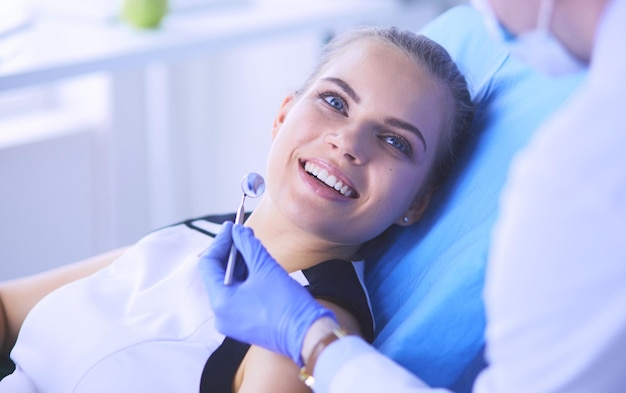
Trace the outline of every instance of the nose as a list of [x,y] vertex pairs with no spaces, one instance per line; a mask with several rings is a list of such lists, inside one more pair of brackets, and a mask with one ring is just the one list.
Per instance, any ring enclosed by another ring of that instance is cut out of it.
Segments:
[[353,130],[343,129],[341,130],[334,130],[325,134],[324,140],[334,153],[339,155],[356,165],[361,165],[367,161],[367,151],[365,137],[363,130]]

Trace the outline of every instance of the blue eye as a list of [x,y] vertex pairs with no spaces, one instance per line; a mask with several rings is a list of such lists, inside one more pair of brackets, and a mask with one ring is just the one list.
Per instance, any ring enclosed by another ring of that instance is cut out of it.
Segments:
[[384,135],[380,138],[385,143],[397,150],[408,156],[412,156],[412,149],[410,144],[403,138],[399,136],[395,135]]
[[334,108],[340,111],[341,111],[344,109],[344,105],[340,98],[329,96],[329,97],[325,97],[326,102]]
[[335,110],[340,112],[345,113],[347,109],[347,106],[344,101],[339,94],[332,92],[321,92],[320,96],[325,102]]

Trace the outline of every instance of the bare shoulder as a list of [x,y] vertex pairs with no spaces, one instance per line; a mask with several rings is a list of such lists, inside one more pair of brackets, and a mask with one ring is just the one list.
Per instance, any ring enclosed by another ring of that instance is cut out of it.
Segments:
[[252,346],[246,355],[237,373],[234,383],[234,391],[241,393],[309,393],[312,391],[298,378],[299,372],[299,367],[288,358],[257,346]]
[[339,324],[344,330],[350,334],[361,335],[363,334],[358,323],[356,319],[350,312],[334,303],[325,300],[317,299],[320,304],[334,312]]

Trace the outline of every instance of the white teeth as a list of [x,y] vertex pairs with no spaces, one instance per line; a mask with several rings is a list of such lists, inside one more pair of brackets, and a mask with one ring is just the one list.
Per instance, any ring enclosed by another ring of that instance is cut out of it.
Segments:
[[321,168],[318,167],[313,165],[309,162],[306,162],[304,167],[306,171],[312,174],[317,177],[319,175]]
[[337,182],[337,178],[335,176],[331,175],[332,176],[328,176],[324,181],[327,186],[335,188],[334,187]]
[[349,197],[353,195],[354,191],[349,186],[345,184],[334,175],[329,175],[328,171],[313,164],[307,161],[304,166],[305,171],[311,174],[316,177],[327,185],[343,195]]
[[321,169],[317,175],[316,175],[318,179],[322,181],[323,182],[325,182],[328,176],[329,175],[327,170],[325,169]]

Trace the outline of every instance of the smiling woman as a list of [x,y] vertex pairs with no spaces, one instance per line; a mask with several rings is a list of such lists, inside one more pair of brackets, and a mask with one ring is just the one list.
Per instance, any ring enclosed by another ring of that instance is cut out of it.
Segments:
[[[274,125],[274,141],[268,164],[268,173],[278,213],[299,226],[301,230],[315,233],[346,248],[343,258],[350,257],[364,240],[372,237],[404,216],[415,223],[427,203],[428,192],[421,193],[435,158],[436,149],[428,150],[413,130],[422,129],[422,137],[433,147],[437,144],[444,126],[444,114],[452,112],[446,99],[447,91],[438,88],[439,82],[434,80],[403,53],[376,39],[362,39],[336,53],[327,67],[320,69],[318,76],[302,93],[285,100]],[[350,186],[354,191],[351,198],[339,198],[336,192],[317,182],[291,182],[286,185],[271,180],[275,178],[295,178],[302,169],[301,163],[310,163]],[[336,226],[336,217],[341,217],[343,226]],[[301,205],[310,206],[303,214]],[[292,199],[300,200],[299,204],[293,204]],[[410,85],[416,89],[403,90]],[[380,72],[389,68],[394,72]],[[396,119],[391,126],[388,119]],[[397,124],[410,126],[397,128]],[[352,229],[346,231],[344,225]]]
[[[433,192],[443,180],[454,159],[471,119],[472,110],[464,79],[442,49],[429,39],[392,29],[369,29],[355,31],[330,43],[312,75],[296,93],[285,100],[274,124],[272,153],[285,149],[288,154],[270,154],[268,162],[269,188],[274,187],[273,198],[285,198],[285,203],[276,203],[280,217],[285,216],[303,230],[342,245],[358,245],[365,239],[374,237],[392,224],[406,225],[416,222],[424,211]],[[352,199],[329,204],[321,195],[337,199],[337,192],[326,192],[325,182],[330,177],[350,186]],[[287,185],[273,179],[292,178],[306,166],[320,169],[314,175],[324,183],[307,181]],[[288,164],[288,160],[298,158],[298,165]],[[346,251],[344,258],[355,252],[353,248]],[[300,204],[287,203],[294,198],[299,200]],[[342,225],[336,225],[337,217],[341,217]],[[308,209],[300,209],[303,203]]]
[[[440,51],[437,44],[423,36],[415,36],[411,34],[399,34],[393,29],[374,29],[356,31],[330,43],[325,50],[315,72],[311,76],[300,90],[306,89],[312,82],[315,76],[327,67],[329,60],[348,47],[353,41],[366,38],[375,40],[396,49],[414,62],[419,72],[426,75],[424,79],[433,84],[432,91],[437,95],[444,95],[444,99],[450,99],[450,107],[444,117],[448,123],[444,126],[447,134],[445,142],[436,144],[437,152],[436,168],[431,179],[437,187],[445,177],[450,167],[454,163],[459,146],[465,142],[465,134],[473,115],[473,109],[467,91],[466,82],[450,59],[445,51]],[[413,124],[389,116],[385,121],[387,125],[412,131],[420,138],[426,150],[426,141],[420,129],[416,127],[419,123]],[[343,86],[347,95],[353,98],[359,98],[349,86],[336,80],[339,86]],[[401,91],[405,94],[415,90],[406,88],[414,85],[414,81],[406,80],[405,88]],[[394,79],[398,80],[390,65],[387,73]],[[445,109],[441,106],[434,105],[434,114]],[[435,119],[437,116],[425,116],[426,119]]]
[[[299,91],[287,96],[279,109],[272,128],[273,141],[267,164],[266,192],[245,223],[286,271],[334,313],[348,331],[373,339],[373,321],[363,281],[359,247],[392,225],[408,226],[419,220],[454,156],[474,113],[464,78],[443,48],[425,37],[394,29],[370,28],[356,31],[331,42],[318,66]],[[199,218],[152,232],[117,258],[101,260],[88,269],[81,264],[57,275],[50,289],[69,281],[36,304],[38,296],[23,296],[34,281],[25,280],[0,286],[0,304],[4,304],[6,338],[3,348],[13,348],[11,354],[18,370],[0,383],[0,391],[76,392],[197,391],[219,391],[290,392],[310,390],[298,379],[299,358],[290,359],[222,335],[215,330],[214,319],[198,269],[198,256],[210,246],[223,221],[232,220],[230,216]],[[46,282],[50,276],[42,275],[37,282]]]

